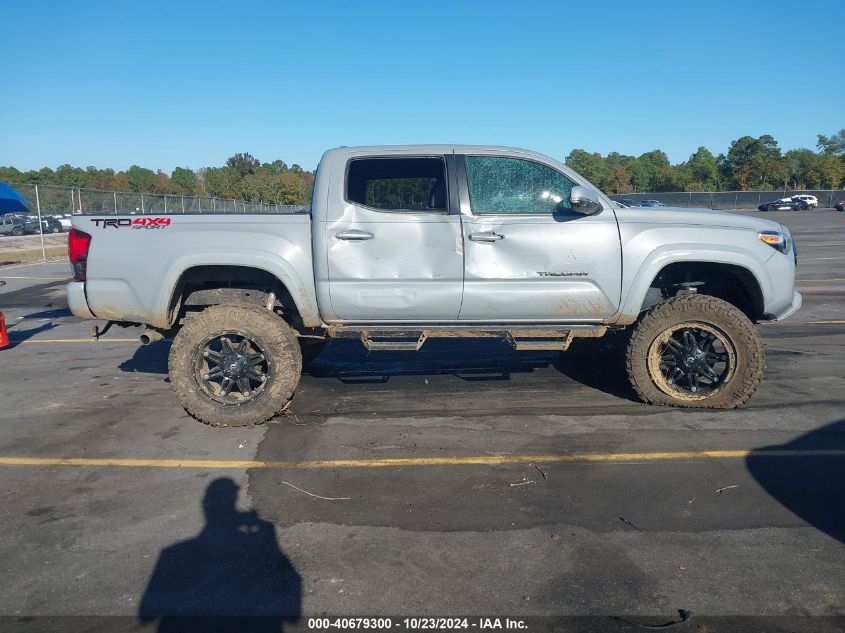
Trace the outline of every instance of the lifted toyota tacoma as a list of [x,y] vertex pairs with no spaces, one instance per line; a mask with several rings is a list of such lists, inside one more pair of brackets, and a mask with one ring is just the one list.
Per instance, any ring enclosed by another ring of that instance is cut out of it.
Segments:
[[67,287],[70,310],[79,317],[147,326],[142,343],[173,336],[168,365],[171,383],[184,408],[199,421],[220,427],[263,423],[284,409],[295,392],[305,355],[330,338],[358,338],[369,350],[417,350],[432,337],[502,337],[519,350],[566,350],[574,338],[623,333],[626,371],[635,392],[646,403],[683,407],[736,408],[757,390],[764,370],[764,349],[754,322],[787,318],[802,305],[795,289],[795,248],[788,229],[772,221],[716,211],[667,208],[626,208],[611,201],[580,175],[545,155],[513,148],[446,145],[342,147],[326,151],[318,165],[311,208],[301,213],[76,215],[68,243],[74,279]]

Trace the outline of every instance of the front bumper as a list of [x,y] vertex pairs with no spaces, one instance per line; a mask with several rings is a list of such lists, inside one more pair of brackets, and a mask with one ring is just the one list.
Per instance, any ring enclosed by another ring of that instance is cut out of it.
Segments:
[[96,318],[90,310],[88,306],[85,294],[85,282],[70,282],[67,286],[67,298],[69,308],[74,315],[80,318],[87,319],[94,319]]
[[774,320],[780,321],[788,318],[800,309],[802,305],[802,295],[798,291],[794,291],[792,303],[787,308],[780,312],[773,315]]

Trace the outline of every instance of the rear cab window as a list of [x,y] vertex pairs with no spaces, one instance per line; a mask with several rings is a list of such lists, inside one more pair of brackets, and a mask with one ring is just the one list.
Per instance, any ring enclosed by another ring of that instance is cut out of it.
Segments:
[[375,158],[355,158],[349,161],[347,169],[346,186],[346,201],[381,211],[390,212],[434,212],[447,213],[447,187],[445,161],[440,157],[377,157]]

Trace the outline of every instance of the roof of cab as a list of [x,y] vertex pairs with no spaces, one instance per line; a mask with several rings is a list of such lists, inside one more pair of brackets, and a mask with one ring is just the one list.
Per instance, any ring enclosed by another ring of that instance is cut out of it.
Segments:
[[516,147],[481,145],[454,144],[408,144],[404,145],[343,146],[326,150],[324,157],[332,157],[339,154],[347,156],[354,155],[414,154],[447,154],[451,153],[466,154],[476,153],[531,156],[548,160],[555,160],[550,157],[541,153]]

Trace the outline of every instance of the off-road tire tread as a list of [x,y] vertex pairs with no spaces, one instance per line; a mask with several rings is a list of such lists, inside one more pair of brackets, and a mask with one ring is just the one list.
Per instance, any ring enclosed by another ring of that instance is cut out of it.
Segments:
[[[712,296],[701,294],[687,294],[668,299],[656,305],[640,318],[633,330],[625,355],[626,371],[632,387],[638,396],[646,403],[688,408],[723,409],[733,409],[742,406],[756,391],[760,385],[765,367],[765,359],[763,343],[755,326],[742,311],[728,302]],[[647,361],[648,348],[653,340],[669,326],[686,321],[701,321],[717,327],[730,337],[737,351],[736,373],[728,385],[709,399],[684,401],[663,392],[653,383],[649,375]]]
[[[168,367],[171,385],[186,412],[201,423],[216,427],[242,427],[262,424],[282,411],[291,399],[301,374],[302,360],[298,340],[292,328],[279,316],[263,307],[253,304],[233,302],[211,306],[201,312],[190,315],[175,337],[169,354]],[[202,394],[194,383],[192,365],[194,350],[209,333],[219,329],[231,329],[241,331],[260,342],[266,354],[271,357],[275,368],[271,382],[257,398],[241,406],[227,406],[215,404]]]

